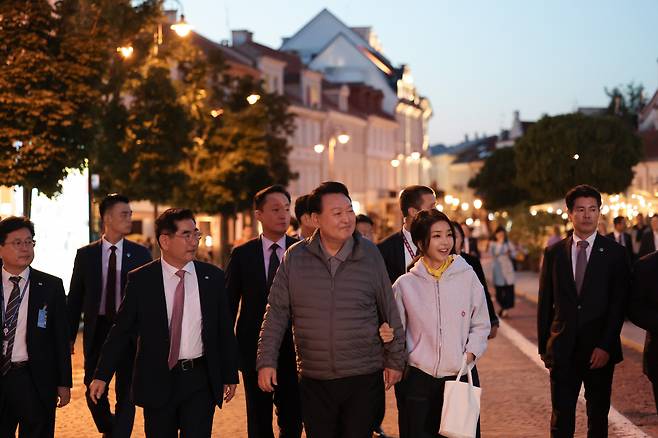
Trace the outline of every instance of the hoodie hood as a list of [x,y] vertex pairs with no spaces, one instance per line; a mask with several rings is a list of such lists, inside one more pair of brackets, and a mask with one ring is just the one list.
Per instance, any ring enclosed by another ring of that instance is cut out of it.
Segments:
[[[441,279],[447,278],[453,275],[459,274],[465,271],[472,269],[470,265],[459,255],[454,255],[453,261],[446,271],[442,275]],[[437,280],[429,273],[424,265],[420,259],[419,259],[411,269],[409,272],[419,277],[432,282]]]

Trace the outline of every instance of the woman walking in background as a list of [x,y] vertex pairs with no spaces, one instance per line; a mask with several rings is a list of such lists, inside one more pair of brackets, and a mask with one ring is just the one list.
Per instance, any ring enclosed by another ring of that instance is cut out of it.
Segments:
[[489,247],[489,251],[493,261],[493,280],[496,291],[496,299],[501,308],[498,315],[502,318],[506,318],[509,313],[509,309],[514,308],[515,296],[514,286],[515,276],[514,268],[512,260],[515,256],[515,249],[508,239],[506,230],[500,225],[495,231],[494,236],[494,240]]
[[[393,288],[405,332],[408,355],[408,367],[403,382],[406,419],[400,431],[400,438],[436,438],[439,431],[444,394],[445,382],[455,379],[465,359],[470,365],[485,352],[490,331],[489,317],[483,288],[473,269],[461,256],[452,254],[455,242],[455,233],[449,218],[438,210],[421,210],[414,218],[410,228],[412,238],[420,253],[413,268],[394,283]],[[475,386],[480,386],[475,372],[473,378]]]

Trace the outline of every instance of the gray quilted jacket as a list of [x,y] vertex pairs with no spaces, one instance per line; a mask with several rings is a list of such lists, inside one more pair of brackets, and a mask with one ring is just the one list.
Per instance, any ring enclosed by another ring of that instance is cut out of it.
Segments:
[[[405,363],[404,332],[384,262],[376,245],[354,233],[354,248],[332,277],[329,264],[320,245],[319,231],[310,238],[299,242],[288,249],[278,270],[271,288],[258,346],[257,368],[276,367],[280,343],[291,317],[299,371],[304,377],[326,380],[369,374],[387,368],[403,371]],[[395,340],[383,345],[378,333],[379,325],[386,321],[394,330]]]

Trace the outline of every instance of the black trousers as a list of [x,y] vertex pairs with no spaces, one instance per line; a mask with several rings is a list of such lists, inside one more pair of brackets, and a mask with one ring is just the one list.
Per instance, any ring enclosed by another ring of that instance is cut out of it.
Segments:
[[[436,438],[439,433],[444,396],[445,382],[451,380],[455,380],[456,376],[441,378],[436,378],[414,367],[409,366],[403,382],[404,400],[404,422],[405,430],[400,429],[400,438]],[[472,373],[474,386],[480,386],[477,370],[474,366]],[[476,437],[480,438],[480,426],[478,421]],[[462,376],[461,381],[467,381],[467,376]]]
[[383,371],[378,371],[371,374],[343,378],[331,380],[319,380],[302,377],[300,381],[300,391],[302,403],[302,415],[307,438],[371,438],[373,425],[377,417],[377,411],[379,404],[384,395]]
[[22,368],[11,370],[0,379],[0,394],[2,395],[0,403],[0,438],[14,438],[17,426],[19,430],[19,438],[54,438],[56,399],[56,388],[52,388],[53,396],[46,404],[39,394],[31,376],[28,366]]
[[570,438],[574,436],[576,407],[579,393],[583,384],[585,388],[585,392],[588,432],[587,437],[592,438],[604,438],[608,436],[608,417],[614,369],[614,364],[608,364],[602,368],[593,370],[589,369],[585,361],[579,365],[575,364],[567,366],[555,367],[551,370],[550,377],[552,405],[551,428],[551,438]]
[[248,434],[248,438],[275,438],[272,426],[272,416],[273,406],[276,410],[277,423],[279,430],[279,438],[301,438],[302,427],[301,405],[297,372],[294,368],[277,369],[277,385],[273,393],[268,393],[261,390],[258,385],[258,376],[256,371],[242,372],[246,403]]
[[177,367],[171,371],[173,380],[171,395],[168,401],[163,406],[156,408],[144,407],[145,434],[146,438],[178,438],[180,433],[180,438],[207,438],[211,436],[213,419],[216,403],[211,389],[206,363],[202,363],[192,369],[184,371]]
[[515,301],[515,296],[514,285],[508,285],[506,286],[495,286],[496,294],[496,299],[498,303],[502,309],[509,309],[514,307]]
[[[114,438],[130,438],[132,431],[135,413],[135,406],[130,400],[130,391],[132,376],[134,356],[134,346],[130,346],[126,351],[124,355],[120,360],[115,373],[115,392],[116,396],[115,415],[112,414],[108,396],[109,384],[96,404],[90,399],[88,388],[85,394],[88,408],[99,432],[109,434]],[[85,355],[85,375],[84,380],[87,387],[91,383],[99,358],[102,347],[112,324],[103,316],[99,315],[97,321],[92,350]]]

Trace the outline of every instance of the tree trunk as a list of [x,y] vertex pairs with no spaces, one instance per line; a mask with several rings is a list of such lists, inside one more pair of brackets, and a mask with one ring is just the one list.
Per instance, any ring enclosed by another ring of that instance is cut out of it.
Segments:
[[31,218],[31,208],[32,204],[31,200],[32,188],[31,186],[23,186],[23,216],[27,218]]

